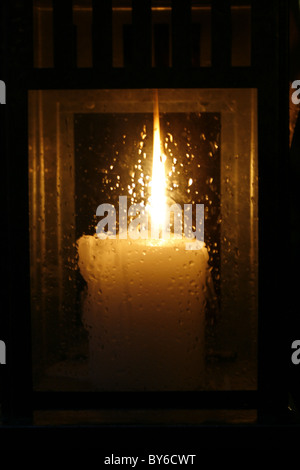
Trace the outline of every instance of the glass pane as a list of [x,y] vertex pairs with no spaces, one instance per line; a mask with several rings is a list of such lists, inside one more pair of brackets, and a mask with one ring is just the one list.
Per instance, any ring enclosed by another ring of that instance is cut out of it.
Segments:
[[232,6],[231,9],[232,33],[232,66],[251,66],[251,5],[244,5],[242,6]]
[[195,0],[192,1],[191,19],[192,23],[191,28],[192,63],[193,67],[211,67],[211,6],[202,2]]
[[33,34],[34,56],[34,66],[38,68],[49,68],[53,67],[53,15],[52,0],[34,0],[33,5]]
[[[257,178],[256,89],[202,89],[146,90],[32,91],[29,95],[30,146],[29,153],[32,304],[34,388],[38,390],[256,390],[257,302]],[[156,233],[157,213],[164,213],[171,226],[170,239],[162,224]],[[192,231],[196,239],[188,239]],[[204,243],[201,237],[204,223]],[[108,238],[115,230],[116,237]]]

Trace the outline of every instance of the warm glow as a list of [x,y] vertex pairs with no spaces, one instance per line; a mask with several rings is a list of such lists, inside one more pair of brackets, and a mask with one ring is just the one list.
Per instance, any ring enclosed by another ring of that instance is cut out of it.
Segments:
[[154,93],[154,106],[153,129],[153,160],[152,175],[150,208],[152,232],[159,233],[163,228],[166,217],[166,201],[165,190],[166,186],[165,175],[165,156],[162,151],[160,137],[159,109],[158,100],[158,95],[157,90]]

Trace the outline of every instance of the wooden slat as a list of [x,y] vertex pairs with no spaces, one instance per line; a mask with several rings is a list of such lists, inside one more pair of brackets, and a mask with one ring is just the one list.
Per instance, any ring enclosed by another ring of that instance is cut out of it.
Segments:
[[55,68],[64,69],[70,69],[76,67],[76,29],[73,23],[73,0],[64,0],[63,2],[58,0],[53,0],[53,26],[54,48],[54,64]]
[[[259,187],[259,231],[258,235],[259,245],[259,302],[258,323],[259,333],[258,352],[259,358],[258,383],[261,391],[259,419],[263,420],[277,409],[277,417],[281,414],[287,405],[284,401],[285,390],[291,390],[287,383],[282,358],[285,357],[286,332],[291,323],[291,319],[288,314],[288,304],[292,291],[291,276],[279,276],[277,273],[292,272],[289,266],[287,247],[285,257],[274,258],[274,253],[284,238],[288,248],[287,231],[288,219],[286,197],[288,187],[285,178],[288,155],[288,145],[287,122],[283,122],[285,114],[287,119],[288,102],[287,97],[288,79],[282,75],[287,49],[287,43],[282,50],[281,44],[286,42],[286,38],[282,37],[281,24],[285,22],[286,4],[280,0],[273,0],[271,9],[268,0],[252,0],[252,66],[254,73],[258,76],[261,83],[258,89],[258,172],[261,183]],[[279,338],[278,347],[271,353],[265,345],[273,342],[275,338]],[[285,313],[286,322],[282,321],[281,312]],[[278,382],[279,369],[282,380]],[[276,302],[272,302],[276,291]],[[282,227],[282,231],[273,227]]]
[[[191,69],[189,75],[183,69],[182,72],[178,70],[175,74],[173,68],[164,68],[163,72],[158,68],[153,68],[146,70],[140,70],[138,74],[133,70],[125,68],[121,69],[113,69],[108,73],[104,74],[100,72],[96,73],[92,68],[86,69],[78,69],[72,73],[72,89],[92,89],[96,87],[113,88],[131,88],[140,87],[144,88],[163,87],[176,87],[180,88],[189,87],[202,87],[206,88],[215,87],[219,88],[228,87],[241,87],[249,88],[258,86],[260,78],[257,74],[254,74],[251,68],[239,67],[232,68],[226,73],[220,74],[216,74],[214,69],[210,67],[206,67]],[[35,69],[28,82],[28,89],[61,89],[70,88],[70,77],[66,74],[63,75],[54,69]]]
[[93,48],[93,67],[99,69],[108,69],[112,67],[112,0],[93,0],[93,21],[92,26]]
[[[0,13],[1,17],[1,21],[0,25],[1,31],[0,35],[1,45],[0,53],[3,65],[7,67],[7,77],[4,76],[4,71],[1,67],[0,74],[0,79],[3,80],[9,78],[11,68],[19,69],[18,77],[12,77],[12,79],[20,79],[20,73],[24,79],[28,70],[32,70],[33,66],[33,9],[29,8],[26,4],[15,2],[1,2],[1,9]],[[7,25],[7,18],[14,18],[11,24]],[[13,52],[10,48],[12,43],[17,50]],[[14,58],[14,62],[12,62],[12,58]]]
[[153,42],[154,52],[153,50],[154,56],[154,67],[168,67],[170,62],[170,47],[169,24],[161,24],[159,23],[154,25],[153,34],[154,35]]
[[277,58],[277,47],[276,40],[277,32],[275,29],[277,20],[276,18],[278,9],[277,4],[270,8],[270,3],[266,0],[252,0],[251,5],[251,30],[252,34],[251,49],[251,64],[261,75],[265,73],[267,76],[269,73],[269,68],[275,65]]
[[133,34],[133,57],[134,67],[138,69],[147,69],[151,67],[152,61],[152,23],[151,4],[151,0],[132,0],[132,12]]
[[191,66],[191,0],[177,1],[179,0],[173,0],[172,3],[172,66],[176,68],[185,68]]
[[212,10],[211,20],[212,22],[212,67],[223,70],[231,66],[231,19],[230,0],[212,0],[211,4]]
[[34,392],[33,397],[33,406],[35,410],[57,410],[61,409],[66,410],[82,409],[103,410],[127,408],[132,410],[137,409],[149,410],[153,409],[191,409],[207,409],[215,410],[219,409],[242,410],[253,410],[257,408],[258,400],[258,395],[256,390],[243,391],[186,391],[158,392],[154,391],[148,392],[92,392],[54,392]]
[[[2,286],[1,305],[0,338],[6,345],[6,365],[1,365],[0,384],[0,399],[2,406],[2,423],[7,424],[27,425],[32,423],[31,396],[31,344],[30,287],[29,274],[30,270],[28,212],[29,214],[28,191],[28,133],[28,92],[26,88],[28,73],[33,71],[32,11],[25,2],[2,2],[0,11],[2,31],[1,35],[3,40],[1,53],[2,57],[1,78],[6,84],[6,104],[1,105],[0,121],[1,125],[1,199],[3,203],[2,214],[1,239],[3,248],[1,257],[2,271],[1,282]],[[17,206],[19,214],[18,221],[22,225],[23,239],[18,241],[14,211]]]

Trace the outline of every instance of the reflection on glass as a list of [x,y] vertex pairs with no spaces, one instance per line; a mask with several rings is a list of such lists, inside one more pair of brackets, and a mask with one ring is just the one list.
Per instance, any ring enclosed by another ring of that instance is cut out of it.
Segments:
[[[127,196],[127,211],[132,203],[142,203],[145,208],[151,202],[153,175],[153,90],[30,91],[30,147],[29,166],[30,184],[31,258],[34,385],[39,390],[245,390],[256,389],[257,214],[256,90],[158,90],[161,157],[164,163],[166,204],[193,205],[204,204],[204,245],[198,250],[185,250],[185,240],[165,240],[98,239],[95,228],[101,218],[96,216],[97,207],[107,202],[116,207],[116,222],[120,217],[119,196]],[[197,223],[193,212],[193,227]]]

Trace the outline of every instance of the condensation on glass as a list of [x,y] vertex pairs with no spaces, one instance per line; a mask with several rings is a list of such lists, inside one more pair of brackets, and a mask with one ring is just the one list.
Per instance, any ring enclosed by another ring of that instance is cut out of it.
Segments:
[[151,247],[124,240],[122,245],[114,245],[117,240],[99,240],[95,235],[97,222],[96,209],[102,203],[118,204],[119,195],[128,195],[128,205],[149,196],[152,167],[153,141],[153,90],[93,90],[29,91],[29,180],[32,323],[34,390],[255,390],[257,386],[257,264],[258,257],[257,182],[256,89],[158,89],[161,139],[166,157],[167,191],[168,202],[181,204],[205,204],[205,252],[189,254],[188,261],[175,243],[164,251],[158,246]]

